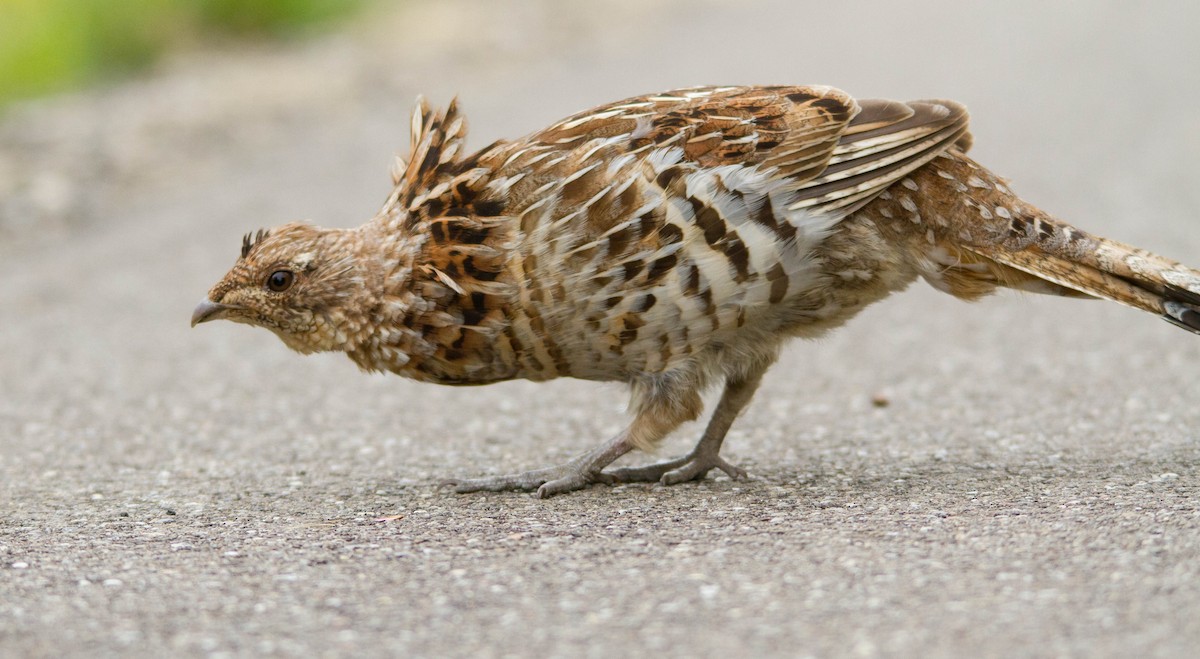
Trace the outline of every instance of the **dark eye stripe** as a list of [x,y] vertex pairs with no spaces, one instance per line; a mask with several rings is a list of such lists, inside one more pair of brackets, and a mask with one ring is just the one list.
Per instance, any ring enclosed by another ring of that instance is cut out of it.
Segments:
[[273,292],[282,292],[287,290],[294,283],[294,275],[291,271],[285,270],[277,270],[268,276],[266,282],[266,287]]

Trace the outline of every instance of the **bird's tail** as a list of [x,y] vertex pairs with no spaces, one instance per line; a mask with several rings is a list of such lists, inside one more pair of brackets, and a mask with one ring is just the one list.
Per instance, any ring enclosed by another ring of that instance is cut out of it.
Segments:
[[1200,271],[1139,248],[1090,234],[1064,222],[1019,198],[1002,179],[953,148],[877,199],[878,228],[904,246],[911,262],[932,285],[963,299],[976,299],[1000,287],[1067,296],[1104,298],[1158,315],[1174,324],[1200,335]]
[[1155,314],[1184,329],[1200,334],[1200,272],[1177,262],[1142,249],[1090,234],[1054,219],[1041,211],[1013,216],[1002,234],[984,244],[973,243],[966,249],[996,262],[1073,291],[1114,301]]

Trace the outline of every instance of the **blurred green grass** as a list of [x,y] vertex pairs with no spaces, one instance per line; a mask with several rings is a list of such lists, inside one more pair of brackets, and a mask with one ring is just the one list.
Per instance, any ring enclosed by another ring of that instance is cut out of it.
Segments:
[[368,0],[0,0],[0,107],[16,99],[73,89],[95,81],[118,77],[149,66],[167,52],[218,39],[270,39],[291,37],[316,30],[359,9]]

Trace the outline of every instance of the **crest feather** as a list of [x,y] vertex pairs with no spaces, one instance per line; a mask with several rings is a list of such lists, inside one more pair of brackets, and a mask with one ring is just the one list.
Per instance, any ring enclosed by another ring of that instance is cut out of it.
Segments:
[[396,165],[404,167],[401,171],[393,172],[393,181],[397,188],[389,198],[385,208],[398,201],[406,207],[420,194],[431,189],[443,180],[453,177],[457,173],[459,163],[464,153],[464,145],[467,129],[465,118],[459,113],[457,99],[453,99],[444,110],[433,110],[423,97],[418,97],[411,119],[411,133],[410,152],[406,159],[397,159]]
[[255,232],[251,232],[244,235],[241,248],[241,258],[246,258],[257,245],[270,235],[269,230],[264,229],[260,229]]

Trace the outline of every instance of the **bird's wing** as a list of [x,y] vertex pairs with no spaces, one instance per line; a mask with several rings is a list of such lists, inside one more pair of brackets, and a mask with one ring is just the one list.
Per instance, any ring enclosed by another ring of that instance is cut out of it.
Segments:
[[881,191],[948,148],[969,146],[968,115],[964,107],[951,101],[931,100],[904,102],[871,99],[858,101],[834,87],[772,87],[699,87],[628,99],[571,116],[528,138],[528,142],[567,150],[599,139],[609,144],[624,143],[631,154],[675,146],[682,151],[682,159],[704,168],[732,165],[756,166],[786,180],[796,193],[794,208],[808,208],[817,213],[839,211],[845,214],[862,206]]

